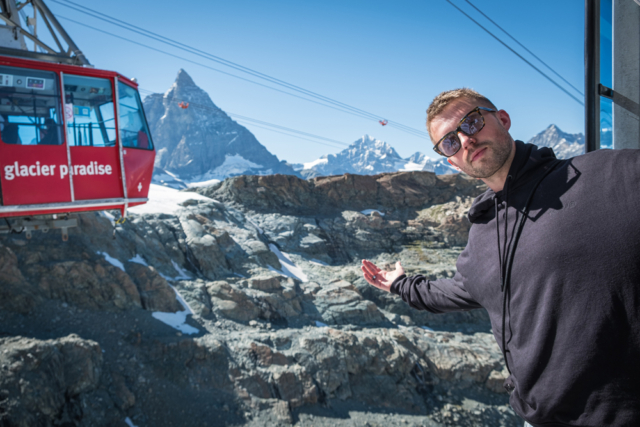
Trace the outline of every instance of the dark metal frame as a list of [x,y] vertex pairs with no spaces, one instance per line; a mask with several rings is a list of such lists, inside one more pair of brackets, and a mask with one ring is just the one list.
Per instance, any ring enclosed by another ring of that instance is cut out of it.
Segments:
[[600,134],[599,130],[600,114],[600,95],[599,91],[600,79],[600,27],[599,23],[600,17],[600,0],[585,0],[585,57],[584,61],[585,73],[585,152],[589,152],[594,151],[600,148]]
[[[35,51],[0,47],[0,55],[11,56],[37,60],[61,63],[72,65],[91,66],[87,59],[46,5],[43,0],[23,0],[18,7],[16,0],[0,0],[0,22],[16,31],[16,35],[20,34],[34,43]],[[43,21],[57,48],[50,47],[40,39],[36,34],[32,34],[28,28],[24,28],[18,12],[28,4],[32,5],[36,15]],[[65,50],[62,44],[61,40],[69,47]]]

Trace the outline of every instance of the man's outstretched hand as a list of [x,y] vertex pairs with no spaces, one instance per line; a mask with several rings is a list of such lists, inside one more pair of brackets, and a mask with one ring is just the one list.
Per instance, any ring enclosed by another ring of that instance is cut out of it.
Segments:
[[396,262],[396,269],[393,271],[388,271],[382,270],[368,260],[362,260],[362,264],[361,268],[364,274],[365,281],[378,288],[389,292],[391,284],[399,277],[405,274],[404,269],[401,264],[400,261]]

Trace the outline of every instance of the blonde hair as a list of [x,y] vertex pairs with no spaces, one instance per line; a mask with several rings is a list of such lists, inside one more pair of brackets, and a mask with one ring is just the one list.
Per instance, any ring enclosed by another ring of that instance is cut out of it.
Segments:
[[433,99],[427,110],[427,129],[432,140],[435,144],[435,141],[431,133],[430,126],[435,117],[442,113],[443,110],[453,101],[464,98],[477,101],[482,106],[491,108],[497,110],[494,104],[487,98],[475,90],[468,88],[460,88],[442,92]]

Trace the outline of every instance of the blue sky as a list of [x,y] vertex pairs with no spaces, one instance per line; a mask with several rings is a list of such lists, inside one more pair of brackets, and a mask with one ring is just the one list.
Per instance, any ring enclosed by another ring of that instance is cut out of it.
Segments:
[[[351,0],[300,1],[278,0],[190,1],[187,8],[180,3],[165,1],[83,0],[82,5],[312,91],[419,130],[424,130],[425,111],[432,98],[443,90],[464,86],[478,90],[511,114],[513,138],[527,140],[554,122],[565,132],[584,132],[584,108],[544,78],[444,0],[402,1]],[[173,82],[179,69],[184,68],[222,110],[350,144],[364,134],[387,141],[405,158],[418,150],[435,157],[428,140],[376,122],[333,110],[218,73],[106,35],[68,21],[64,17],[227,71],[240,74],[222,66],[118,28],[65,7],[59,1],[46,3],[96,68],[110,69],[138,79],[141,89],[164,93]],[[534,2],[498,0],[469,0],[581,91],[584,84],[583,62],[584,1],[580,0],[541,0]],[[345,148],[335,144],[331,147],[284,135],[242,122],[274,155],[291,162],[307,162]],[[551,74],[463,0],[451,0],[547,73]]]

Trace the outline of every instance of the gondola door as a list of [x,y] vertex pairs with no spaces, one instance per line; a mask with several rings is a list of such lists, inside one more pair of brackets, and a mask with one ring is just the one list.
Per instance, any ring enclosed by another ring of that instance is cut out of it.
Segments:
[[155,157],[155,152],[140,98],[137,89],[129,82],[124,82],[116,78],[117,85],[119,128],[120,139],[122,146],[122,155],[126,180],[126,189],[129,206],[144,203],[141,201],[147,198],[152,177]]
[[6,206],[29,205],[37,205],[53,203],[67,203],[73,200],[69,174],[69,159],[66,145],[61,133],[62,117],[59,76],[55,72],[24,68],[0,66],[0,178],[2,205]]
[[120,199],[124,197],[120,176],[121,171],[118,148],[113,83],[111,79],[64,74],[65,112],[66,134],[71,154],[71,169],[74,191],[76,200],[101,200]]

